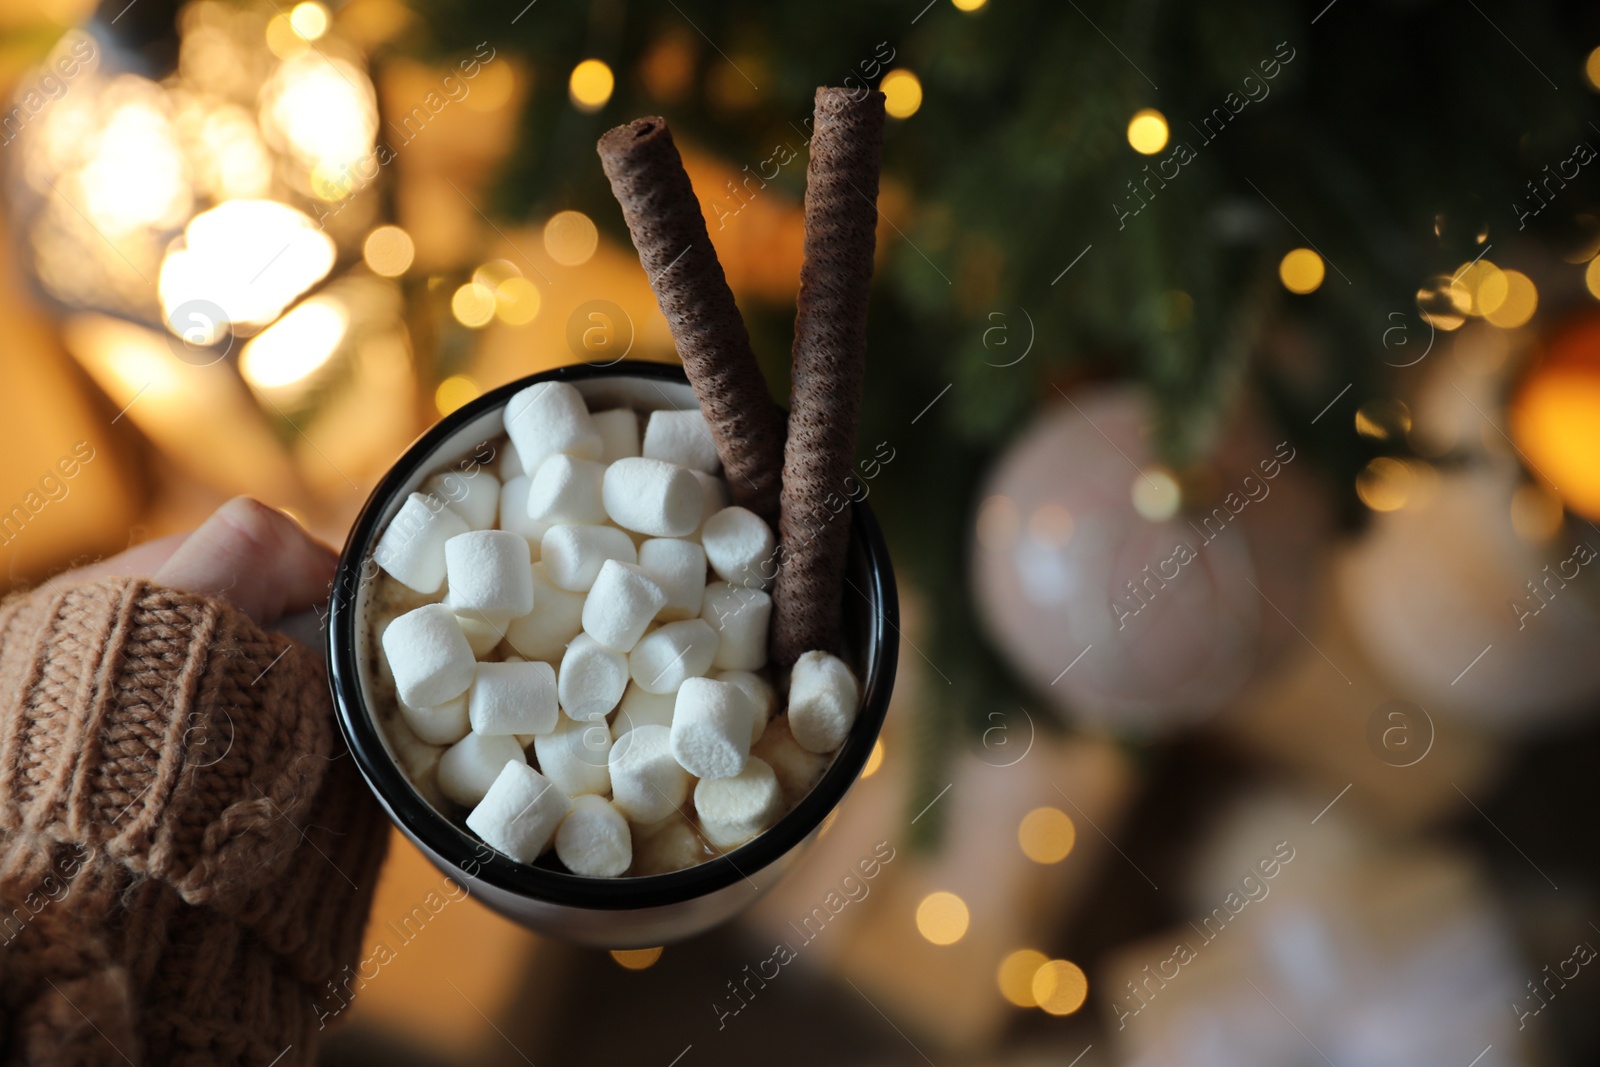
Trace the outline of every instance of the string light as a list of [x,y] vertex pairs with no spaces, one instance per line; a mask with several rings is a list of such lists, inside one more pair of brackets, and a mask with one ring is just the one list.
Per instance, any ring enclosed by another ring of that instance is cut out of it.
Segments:
[[1320,287],[1325,277],[1325,267],[1322,257],[1311,248],[1297,248],[1286,254],[1280,262],[1279,274],[1282,284],[1291,292],[1302,295],[1311,293]]
[[969,910],[964,900],[956,894],[948,891],[937,891],[924,897],[916,909],[915,920],[920,934],[927,940],[936,945],[949,945],[958,942],[966,933],[970,920]]
[[1169,136],[1169,128],[1165,116],[1158,110],[1147,108],[1136,112],[1130,120],[1127,129],[1127,138],[1130,145],[1137,152],[1147,155],[1158,153],[1166,146]]
[[889,71],[881,81],[879,88],[885,95],[885,110],[889,116],[899,119],[910,118],[920,107],[924,96],[920,81],[914,73],[904,68]]
[[1048,961],[1048,957],[1043,953],[1033,949],[1021,949],[1010,953],[1003,958],[997,970],[996,981],[1002,995],[1010,1003],[1023,1008],[1038,1007],[1038,1001],[1033,994],[1033,980],[1040,967]]
[[579,63],[573,70],[569,79],[569,97],[579,110],[590,112],[597,111],[607,103],[613,93],[615,81],[611,68],[600,59],[588,59]]
[[642,949],[628,950],[611,950],[610,955],[623,968],[636,971],[647,969],[658,961],[663,952],[662,946]]
[[1059,1016],[1069,1015],[1078,1010],[1087,998],[1088,984],[1086,976],[1080,967],[1068,960],[1049,960],[1038,967],[1032,979],[1032,993],[1039,1007],[1049,1014]]

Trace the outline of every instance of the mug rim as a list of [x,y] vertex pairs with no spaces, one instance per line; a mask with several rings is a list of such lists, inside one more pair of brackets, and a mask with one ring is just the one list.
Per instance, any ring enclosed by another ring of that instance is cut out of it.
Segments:
[[367,707],[360,680],[356,606],[365,563],[377,541],[379,520],[388,503],[462,426],[507,403],[512,396],[535,383],[625,377],[689,384],[680,365],[640,360],[624,360],[603,364],[572,364],[520,378],[493,389],[441,418],[410,444],[379,481],[362,506],[339,557],[329,609],[327,659],[331,694],[342,735],[366,783],[400,829],[434,856],[451,862],[462,874],[513,894],[555,905],[600,911],[638,910],[676,904],[713,894],[767,867],[800,845],[838,806],[863,769],[885,720],[896,672],[899,632],[897,588],[882,531],[866,502],[852,500],[851,552],[864,555],[870,589],[860,592],[878,607],[865,624],[868,655],[860,678],[861,700],[855,725],[819,782],[772,826],[747,843],[694,866],[661,874],[613,878],[586,877],[517,862],[471,834],[427,803],[388,752],[374,711]]

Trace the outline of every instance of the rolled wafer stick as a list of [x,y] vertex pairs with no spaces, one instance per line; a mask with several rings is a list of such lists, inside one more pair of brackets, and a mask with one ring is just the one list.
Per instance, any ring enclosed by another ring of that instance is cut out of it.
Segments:
[[785,426],[782,413],[773,400],[752,351],[748,334],[708,235],[701,209],[664,118],[646,117],[608,131],[596,146],[604,169],[676,345],[686,373],[708,423],[735,502],[772,522],[777,516]]
[[884,112],[884,94],[823,87],[816,90],[814,127],[805,199],[805,245],[793,346],[792,393],[780,499],[781,562],[776,574],[770,647],[772,659],[789,666],[806,650],[837,650],[850,517],[847,509],[865,361],[867,301],[873,263]]

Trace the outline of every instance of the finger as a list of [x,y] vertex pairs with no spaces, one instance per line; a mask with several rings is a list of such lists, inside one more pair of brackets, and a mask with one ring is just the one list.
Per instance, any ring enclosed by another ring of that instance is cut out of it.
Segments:
[[179,547],[153,577],[157,582],[182,590],[226,599],[261,624],[270,624],[284,614],[307,610],[327,597],[338,557],[333,550],[311,538],[298,524],[280,512],[250,498],[240,496],[223,505]]
[[57,582],[83,583],[106,577],[148,577],[164,565],[173,553],[188,537],[190,533],[177,533],[142,543],[113,556],[64,573],[57,578]]

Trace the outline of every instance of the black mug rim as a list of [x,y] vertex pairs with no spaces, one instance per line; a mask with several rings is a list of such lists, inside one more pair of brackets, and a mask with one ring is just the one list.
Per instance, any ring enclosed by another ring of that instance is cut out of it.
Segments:
[[463,875],[516,895],[560,906],[594,910],[635,910],[676,904],[715,893],[772,864],[799,845],[834,811],[865,765],[885,719],[895,677],[899,631],[897,588],[882,532],[865,501],[852,501],[851,553],[864,553],[871,594],[879,609],[866,623],[868,655],[861,680],[862,701],[855,726],[819,783],[771,828],[732,852],[676,872],[612,879],[590,878],[520,863],[497,851],[452,822],[419,795],[385,747],[375,716],[365,706],[358,665],[356,598],[384,506],[461,426],[504,404],[518,391],[537,383],[627,376],[688,384],[680,365],[627,359],[605,364],[574,364],[531,375],[495,388],[440,419],[404,451],[370,493],[351,529],[338,562],[328,618],[328,662],[330,689],[342,735],[366,782],[402,829],[437,857],[453,861]]

